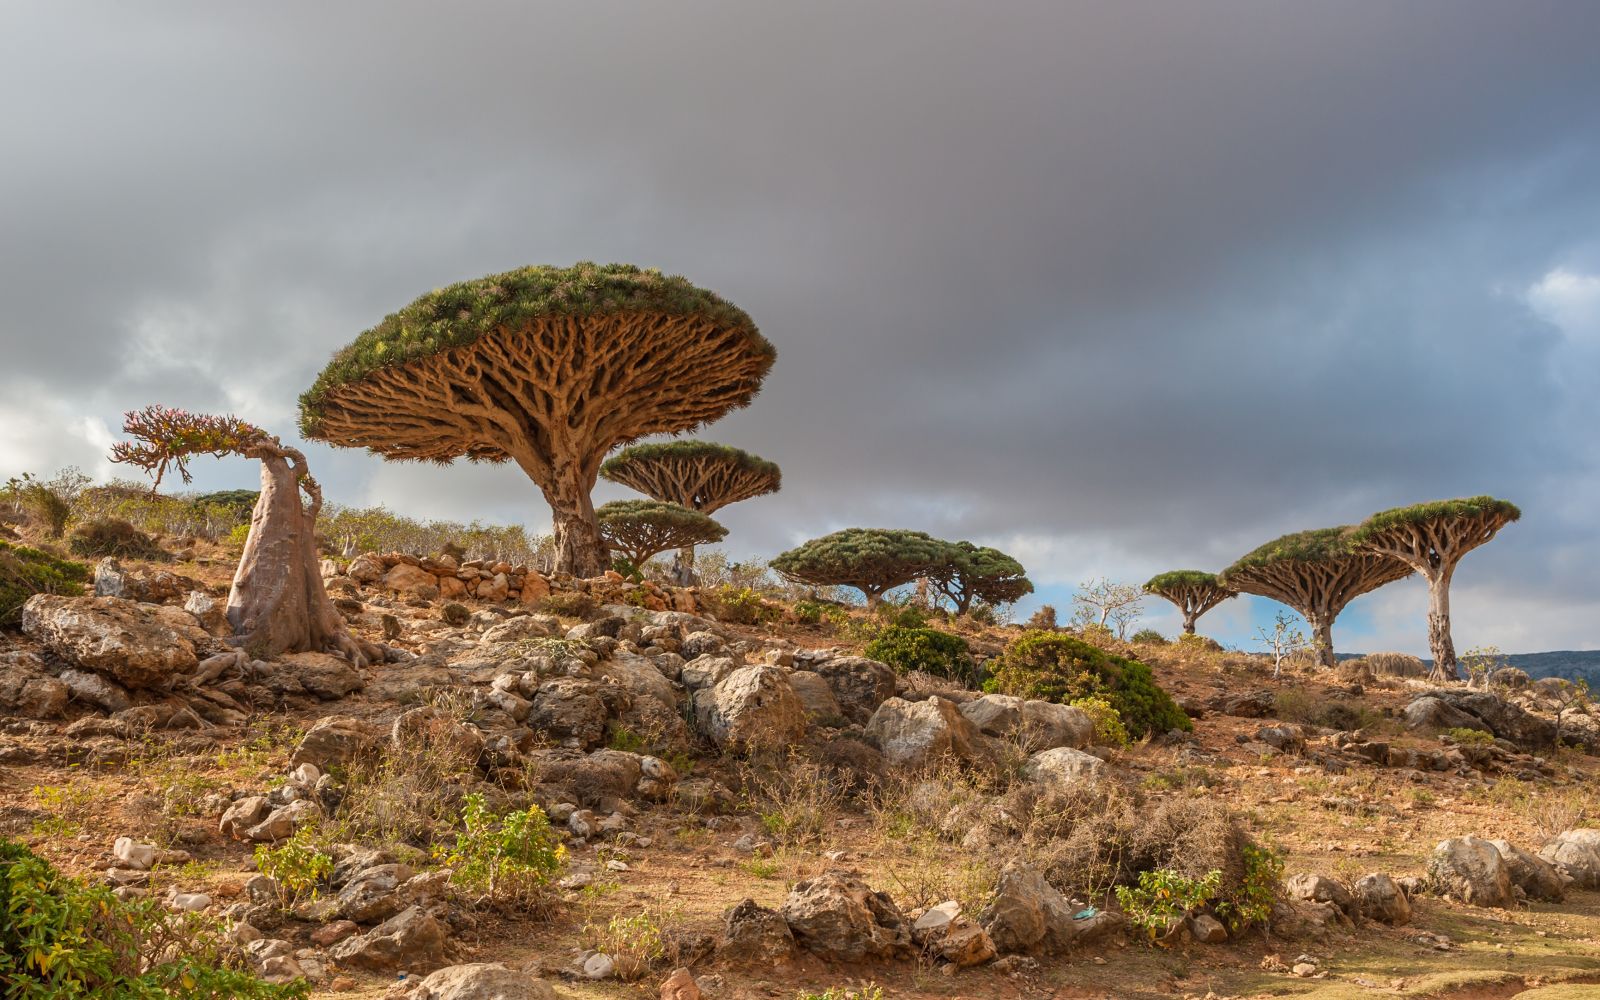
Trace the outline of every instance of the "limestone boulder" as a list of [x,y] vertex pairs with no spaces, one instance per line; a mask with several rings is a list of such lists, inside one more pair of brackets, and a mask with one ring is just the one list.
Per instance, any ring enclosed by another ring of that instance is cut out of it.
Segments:
[[560,1000],[560,996],[549,983],[526,972],[515,971],[499,963],[473,963],[447,967],[433,972],[420,982],[421,995],[407,1000]]
[[895,695],[897,676],[892,668],[881,662],[858,656],[833,657],[816,663],[811,668],[827,681],[846,719],[857,725],[864,725],[883,703]]
[[849,962],[909,957],[912,952],[910,924],[888,895],[873,891],[857,878],[839,873],[827,873],[796,884],[783,903],[781,913],[798,943],[807,950],[826,959]]
[[1472,836],[1441,841],[1430,858],[1427,870],[1428,880],[1436,891],[1474,906],[1509,908],[1515,901],[1510,872],[1498,850],[1491,842]]
[[70,664],[100,673],[129,688],[164,688],[199,666],[197,650],[204,649],[212,639],[182,608],[143,604],[116,597],[73,597],[39,594],[29,599],[22,611],[22,631]]
[[1577,828],[1560,833],[1548,840],[1538,853],[1539,857],[1550,864],[1570,880],[1572,885],[1583,890],[1600,890],[1600,828]]
[[893,766],[922,767],[944,759],[968,760],[976,758],[986,750],[982,735],[953,702],[935,696],[916,703],[895,697],[882,702],[867,722],[866,731],[868,738],[882,752],[885,762]]
[[738,668],[714,686],[696,691],[693,701],[697,728],[718,746],[727,749],[781,748],[797,743],[804,737],[807,727],[804,705],[789,683],[785,671],[776,667],[757,665]]

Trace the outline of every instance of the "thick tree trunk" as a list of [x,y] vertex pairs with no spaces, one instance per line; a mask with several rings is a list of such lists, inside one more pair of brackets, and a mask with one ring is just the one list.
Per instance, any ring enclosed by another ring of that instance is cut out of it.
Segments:
[[578,487],[576,471],[566,470],[558,473],[553,487],[543,491],[551,507],[557,571],[569,573],[576,577],[590,578],[602,575],[609,566],[606,556],[607,549],[601,538],[589,489]]
[[1458,680],[1457,658],[1451,637],[1449,597],[1450,573],[1444,572],[1429,581],[1428,636],[1433,665],[1429,680]]
[[[359,666],[367,662],[361,648],[349,634],[323,588],[313,531],[320,504],[320,491],[306,473],[303,456],[295,450],[265,444],[250,454],[261,461],[261,492],[252,514],[250,531],[229,594],[227,618],[234,631],[233,643],[255,657],[270,657],[284,652],[341,651]],[[309,509],[301,500],[302,487],[312,500]]]
[[674,560],[672,570],[674,581],[680,586],[694,586],[697,582],[695,570],[695,546],[686,546],[677,550]]
[[1307,616],[1308,622],[1313,628],[1313,639],[1319,660],[1324,667],[1331,668],[1336,666],[1336,659],[1333,643],[1331,629],[1332,619],[1319,616]]
[[1195,634],[1197,615],[1185,612],[1183,619],[1183,633],[1189,635]]

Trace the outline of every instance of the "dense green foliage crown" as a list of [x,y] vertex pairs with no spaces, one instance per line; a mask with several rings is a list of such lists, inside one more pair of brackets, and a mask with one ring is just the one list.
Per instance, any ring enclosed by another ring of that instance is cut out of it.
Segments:
[[1186,587],[1215,587],[1221,589],[1226,589],[1216,574],[1197,570],[1175,570],[1156,575],[1143,585],[1146,592],[1154,594],[1177,590]]
[[1352,555],[1355,551],[1351,527],[1341,526],[1290,533],[1263,544],[1240,558],[1220,575],[1223,581],[1231,574],[1247,568],[1260,567],[1282,562],[1324,562]]
[[1118,656],[1073,636],[1045,630],[1028,631],[1011,642],[995,665],[988,687],[1006,694],[1067,704],[1079,698],[1100,696],[1109,701],[1119,714],[1128,733],[1136,739],[1152,732],[1163,733],[1173,729],[1192,730],[1192,722],[1166,691],[1157,684],[1149,666],[1138,660]]
[[776,351],[742,309],[683,278],[631,265],[582,262],[570,267],[531,266],[453,284],[423,295],[363,333],[338,353],[301,398],[301,433],[316,438],[322,404],[333,389],[359,381],[379,369],[404,364],[470,344],[493,331],[525,329],[546,318],[562,316],[586,317],[609,314],[642,313],[678,316],[697,315],[722,326],[744,330],[754,353],[775,358]]
[[1444,520],[1493,520],[1507,522],[1520,520],[1521,511],[1515,504],[1491,496],[1482,495],[1474,497],[1434,501],[1389,509],[1372,515],[1352,530],[1352,538],[1356,543],[1364,542],[1389,529],[1403,525],[1411,525]]
[[610,480],[630,465],[677,460],[689,461],[707,459],[718,459],[739,470],[771,477],[776,484],[782,474],[778,465],[736,447],[697,439],[683,439],[664,442],[639,444],[624,448],[605,462],[600,469],[600,475]]
[[807,542],[776,557],[770,564],[778,572],[791,578],[818,585],[855,585],[868,581],[891,585],[890,581],[907,582],[950,558],[951,545],[918,530],[850,528],[842,530]]
[[596,510],[596,517],[603,530],[609,527],[619,529],[627,527],[648,525],[657,529],[703,535],[706,542],[718,541],[726,535],[726,529],[710,516],[673,503],[644,499],[630,499],[609,502]]

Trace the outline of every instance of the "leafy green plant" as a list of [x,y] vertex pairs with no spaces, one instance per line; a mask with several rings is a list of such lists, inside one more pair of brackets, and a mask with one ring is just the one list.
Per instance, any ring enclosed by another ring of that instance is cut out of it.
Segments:
[[704,595],[711,610],[721,622],[751,625],[775,619],[778,611],[768,606],[757,591],[747,587],[736,587],[732,585],[723,585]]
[[626,982],[632,982],[644,977],[653,963],[664,957],[665,951],[660,924],[650,912],[642,910],[630,915],[613,915],[604,927],[590,925],[585,928],[591,947],[609,956],[613,961],[617,977]]
[[1202,878],[1193,878],[1171,869],[1163,868],[1140,872],[1136,886],[1116,886],[1115,895],[1130,924],[1150,941],[1163,937],[1172,923],[1204,905],[1219,892],[1222,872],[1214,869]]
[[1014,640],[994,663],[987,690],[1068,704],[1081,697],[1101,696],[1115,708],[1130,737],[1138,739],[1152,732],[1165,732],[1172,729],[1192,730],[1192,723],[1164,689],[1157,685],[1149,667],[1141,661],[1111,654],[1083,640],[1057,632],[1031,630]]
[[89,579],[89,569],[81,564],[60,559],[36,549],[0,541],[0,627],[14,625],[20,621],[22,608],[29,598],[40,593],[73,596],[82,595],[84,583]]
[[864,648],[864,655],[892,666],[900,673],[919,671],[972,684],[976,669],[966,641],[958,636],[930,628],[894,624],[885,628]]
[[1123,723],[1119,711],[1105,698],[1098,695],[1090,695],[1074,699],[1069,703],[1074,707],[1078,708],[1088,715],[1093,725],[1094,741],[1099,745],[1121,748],[1127,747],[1131,741],[1127,730]]
[[1154,629],[1146,628],[1136,632],[1131,636],[1130,641],[1136,644],[1167,645],[1169,641],[1163,634]]
[[1253,926],[1268,928],[1273,908],[1279,898],[1285,866],[1282,854],[1270,848],[1247,842],[1241,849],[1243,875],[1238,885],[1231,887],[1215,905],[1216,913],[1235,934]]
[[278,846],[258,845],[254,854],[258,871],[274,880],[277,884],[281,902],[285,908],[305,897],[316,898],[318,886],[331,876],[334,868],[334,859],[322,850],[315,831],[309,826],[302,826],[290,837]]
[[45,818],[34,822],[33,831],[36,836],[63,837],[74,836],[81,831],[90,814],[89,808],[95,797],[86,789],[69,786],[35,786],[32,790],[32,798],[41,810],[47,814]]
[[1445,731],[1443,735],[1447,736],[1458,744],[1464,746],[1487,746],[1494,743],[1494,738],[1492,734],[1481,730],[1469,728],[1450,728]]
[[249,972],[241,952],[223,937],[217,924],[198,913],[168,913],[156,898],[119,900],[108,887],[88,885],[62,875],[19,843],[0,841],[0,953],[0,980],[6,1000],[228,1000],[304,1000],[311,990],[304,981],[283,985],[266,984]]
[[545,815],[537,806],[497,816],[490,812],[481,793],[466,795],[454,846],[444,854],[444,861],[452,867],[452,882],[491,901],[533,902],[537,900],[553,876],[565,864],[566,852]]
[[47,482],[29,473],[11,478],[0,492],[0,498],[42,524],[50,538],[60,538],[73,512],[72,499],[88,479],[72,467]]

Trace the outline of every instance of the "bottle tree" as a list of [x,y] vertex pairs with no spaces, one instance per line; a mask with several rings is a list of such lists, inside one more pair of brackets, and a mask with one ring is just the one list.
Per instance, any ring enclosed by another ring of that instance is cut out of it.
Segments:
[[1177,607],[1182,617],[1184,634],[1194,634],[1197,618],[1236,594],[1223,585],[1215,574],[1194,570],[1177,570],[1159,574],[1144,584],[1143,591],[1167,600]]
[[340,351],[301,399],[301,428],[306,437],[402,460],[514,462],[539,486],[552,509],[558,570],[588,577],[603,572],[605,551],[590,495],[603,459],[616,446],[650,435],[686,432],[751,402],[774,361],[775,350],[741,309],[684,279],[628,265],[582,263],[572,267],[530,267],[459,283],[422,296],[362,334]]
[[958,541],[950,544],[946,560],[926,574],[937,590],[952,602],[957,614],[966,614],[976,599],[992,604],[1011,604],[1035,590],[1024,568],[1016,559],[994,548],[977,546],[967,541]]
[[1340,527],[1291,533],[1267,543],[1250,552],[1219,575],[1220,583],[1233,591],[1256,594],[1277,600],[1298,612],[1310,626],[1321,663],[1331,668],[1336,663],[1331,628],[1335,619],[1350,601],[1383,585],[1410,575],[1412,571],[1405,563],[1388,556],[1357,548],[1352,542],[1350,527]]
[[[600,476],[658,500],[710,515],[729,504],[776,492],[781,488],[781,471],[777,465],[740,449],[708,441],[680,440],[628,446],[605,462],[600,468]],[[674,578],[683,585],[694,583],[694,546],[681,546],[674,564]]]
[[597,517],[602,538],[609,549],[620,554],[639,572],[652,557],[666,550],[719,541],[726,535],[726,529],[709,516],[676,504],[652,500],[625,500],[608,503],[598,508]]
[[1427,580],[1429,591],[1428,634],[1436,678],[1459,679],[1450,623],[1449,588],[1456,566],[1466,553],[1492,539],[1503,526],[1520,519],[1520,510],[1510,502],[1487,496],[1421,503],[1378,512],[1356,527],[1352,540],[1364,550],[1402,562]]
[[869,607],[876,607],[886,592],[924,575],[931,576],[953,556],[950,544],[916,530],[851,528],[811,540],[771,560],[770,567],[789,580],[815,586],[849,586],[863,591]]
[[261,488],[253,508],[248,536],[228,596],[227,619],[234,632],[230,642],[255,656],[266,657],[286,652],[339,651],[357,665],[366,665],[369,651],[350,635],[324,589],[315,542],[315,526],[323,501],[320,487],[308,471],[304,454],[258,427],[231,416],[198,415],[157,405],[126,414],[123,431],[135,439],[113,445],[111,461],[134,465],[152,475],[156,488],[170,467],[177,470],[186,484],[192,480],[186,462],[195,455],[240,456],[257,460],[261,467]]

